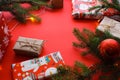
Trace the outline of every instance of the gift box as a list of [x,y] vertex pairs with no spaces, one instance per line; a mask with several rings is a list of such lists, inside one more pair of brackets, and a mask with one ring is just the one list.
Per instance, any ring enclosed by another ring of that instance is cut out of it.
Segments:
[[8,26],[6,22],[6,20],[2,12],[0,12],[0,60],[1,60],[7,49],[7,47],[9,43],[11,35],[10,34]]
[[23,37],[20,36],[16,42],[13,48],[14,52],[18,55],[26,56],[31,57],[38,57],[42,50],[43,45],[44,41],[44,40],[35,39],[31,38]]
[[60,9],[58,8],[63,8],[63,0],[51,0],[50,3],[51,4],[53,8]]
[[105,11],[101,10],[100,10],[97,14],[95,10],[89,11],[90,8],[97,5],[101,5],[102,3],[98,1],[100,0],[72,0],[72,14],[73,18],[77,19],[81,18],[88,19],[99,19],[106,15],[106,16],[110,16],[116,14],[118,14],[118,11],[115,10],[110,8]]
[[120,22],[117,21],[113,19],[109,18],[105,16],[98,26],[97,29],[99,31],[103,33],[106,31],[107,31],[113,36],[116,38],[120,39]]
[[53,52],[55,53],[51,53],[47,55],[42,57],[29,60],[28,60],[21,62],[12,64],[13,76],[14,80],[40,80],[45,78],[46,77],[53,76],[51,75],[57,74],[57,67],[62,66],[65,64],[63,59],[60,53],[61,52]]

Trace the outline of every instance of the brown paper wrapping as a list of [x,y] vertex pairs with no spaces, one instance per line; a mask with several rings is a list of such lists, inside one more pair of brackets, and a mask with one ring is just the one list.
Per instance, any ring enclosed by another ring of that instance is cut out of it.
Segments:
[[20,55],[34,57],[38,57],[42,50],[43,42],[45,41],[42,40],[30,38],[23,37],[19,37],[15,44],[13,49],[17,55]]
[[106,31],[107,31],[113,36],[119,39],[120,39],[120,22],[117,21],[113,19],[106,17],[104,17],[102,21],[100,23],[97,28],[98,30],[104,33]]

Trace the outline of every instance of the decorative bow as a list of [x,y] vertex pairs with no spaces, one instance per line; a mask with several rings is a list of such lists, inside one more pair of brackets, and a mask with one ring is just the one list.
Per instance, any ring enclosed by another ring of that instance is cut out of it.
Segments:
[[19,44],[21,48],[24,47],[29,47],[35,51],[39,51],[39,46],[41,45],[35,44],[36,40],[32,43],[26,40],[27,41],[16,41],[20,43]]

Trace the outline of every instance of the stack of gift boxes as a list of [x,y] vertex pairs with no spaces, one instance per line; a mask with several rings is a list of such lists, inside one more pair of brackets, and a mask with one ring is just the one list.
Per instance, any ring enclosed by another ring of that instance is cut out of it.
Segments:
[[[102,5],[102,3],[98,0],[72,0],[72,14],[73,18],[78,19],[93,19],[102,20],[98,26],[97,29],[99,32],[104,34],[104,32],[108,31],[111,35],[118,39],[120,39],[120,23],[119,16],[116,15],[119,14],[120,14],[117,10],[110,8],[106,9],[106,11],[102,10],[102,9],[98,12],[96,12],[96,9],[90,11],[89,9],[92,7],[100,5]],[[108,0],[106,1],[110,1],[112,0]],[[110,16],[112,18],[109,18]],[[107,17],[108,15],[109,17]]]
[[42,52],[43,44],[44,44],[44,40],[36,39],[32,38],[24,37],[19,36],[18,39],[15,44],[13,48],[13,49],[16,54],[17,55],[29,57],[34,58],[32,59],[21,62],[12,64],[13,76],[14,80],[40,80],[46,78],[44,77],[48,77],[57,73],[57,67],[60,66],[64,65],[64,61],[60,53],[61,52],[57,52],[51,53],[45,56],[41,57],[39,57],[41,52]]
[[[119,18],[119,16],[115,15],[120,13],[116,10],[111,8],[106,9],[106,11],[102,10],[102,9],[98,12],[97,13],[95,9],[90,11],[89,9],[92,7],[100,5],[102,5],[102,3],[98,0],[72,0],[72,14],[73,18],[82,19],[98,19],[102,20],[99,25],[98,24],[97,30],[101,32],[99,33],[105,33],[103,32],[107,31],[116,38],[120,39],[120,22],[117,21],[120,21]],[[110,17],[111,15],[111,18],[108,18]],[[105,17],[108,16],[109,16],[109,17]],[[111,0],[107,0],[109,1]]]

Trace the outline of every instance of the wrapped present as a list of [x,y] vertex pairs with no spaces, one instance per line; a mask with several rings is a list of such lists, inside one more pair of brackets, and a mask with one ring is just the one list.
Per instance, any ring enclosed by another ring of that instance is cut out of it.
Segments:
[[1,60],[3,56],[7,49],[8,43],[9,45],[10,38],[11,36],[7,25],[6,20],[3,14],[3,13],[0,12],[0,60]]
[[51,0],[50,3],[54,9],[55,8],[58,9],[59,8],[63,8],[63,0]]
[[13,64],[12,63],[13,76],[14,80],[40,80],[46,77],[48,77],[57,73],[57,67],[64,65],[64,61],[60,53],[61,52],[53,52],[55,53],[51,53],[47,55],[42,57],[29,60],[28,60],[21,62]]
[[14,46],[13,49],[17,55],[27,56],[32,57],[38,57],[42,50],[42,45],[43,47],[44,40],[35,39],[31,38],[21,37],[19,37]]
[[103,17],[104,15],[108,15],[108,16],[116,14],[117,14],[119,13],[115,10],[110,8],[105,11],[101,10],[100,10],[97,14],[95,10],[89,11],[90,8],[94,6],[100,5],[103,4],[98,1],[100,0],[72,0],[72,7],[73,11],[72,9],[72,15],[73,17],[78,19],[79,18],[92,19],[99,19]]
[[120,39],[120,22],[117,21],[113,19],[109,18],[105,16],[98,26],[97,29],[98,30],[103,33],[106,31],[107,31],[113,36],[119,39]]

